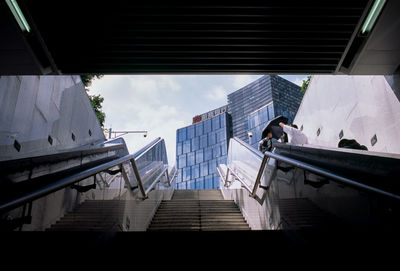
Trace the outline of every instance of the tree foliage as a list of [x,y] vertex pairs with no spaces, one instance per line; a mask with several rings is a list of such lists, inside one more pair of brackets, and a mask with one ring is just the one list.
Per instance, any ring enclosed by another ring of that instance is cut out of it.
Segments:
[[[106,116],[104,112],[102,110],[102,104],[105,98],[100,95],[90,95],[88,94],[89,99],[97,117],[102,128],[104,127],[105,116]],[[89,91],[88,87],[92,84],[92,80],[96,78],[100,79],[101,77],[102,79],[103,75],[96,74],[94,75],[81,75],[81,79],[83,84],[84,84],[86,92],[90,92]]]
[[301,87],[301,93],[304,94],[305,94],[306,91],[310,82],[311,78],[311,76],[307,76],[307,78],[305,81],[304,79]]

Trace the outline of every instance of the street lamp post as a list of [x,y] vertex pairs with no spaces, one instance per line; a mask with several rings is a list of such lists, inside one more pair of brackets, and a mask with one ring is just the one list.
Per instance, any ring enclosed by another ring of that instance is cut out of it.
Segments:
[[[144,137],[148,136],[147,135],[147,131],[117,131],[113,131],[112,128],[109,128],[108,131],[108,139],[114,139],[122,136],[128,134],[132,133],[139,134],[143,134]],[[114,134],[114,137],[112,137],[112,134]],[[108,129],[104,130],[107,131],[107,130]]]

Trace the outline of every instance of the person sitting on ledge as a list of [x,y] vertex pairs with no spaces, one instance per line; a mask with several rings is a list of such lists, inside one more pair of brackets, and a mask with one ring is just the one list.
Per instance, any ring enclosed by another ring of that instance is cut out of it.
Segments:
[[297,125],[293,124],[288,125],[281,122],[279,124],[283,129],[284,132],[287,133],[288,137],[288,142],[294,144],[308,144],[308,139],[307,137],[302,131],[298,130],[298,129]]
[[364,145],[362,145],[359,143],[354,139],[346,139],[344,138],[340,140],[338,144],[338,148],[344,148],[355,149],[364,150],[368,150],[368,148]]

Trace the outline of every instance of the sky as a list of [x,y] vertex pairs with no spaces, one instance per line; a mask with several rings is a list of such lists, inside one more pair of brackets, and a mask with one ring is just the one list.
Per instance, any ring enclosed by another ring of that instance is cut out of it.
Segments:
[[[99,94],[104,97],[103,110],[106,115],[104,127],[115,130],[144,130],[148,131],[147,138],[140,134],[128,134],[123,137],[131,154],[135,152],[158,137],[164,138],[166,145],[169,165],[175,165],[176,141],[176,130],[192,124],[193,117],[227,104],[227,95],[241,88],[263,76],[264,75],[106,75],[99,79],[94,79],[89,89],[89,95]],[[281,75],[282,77],[299,85],[306,79],[306,75]]]

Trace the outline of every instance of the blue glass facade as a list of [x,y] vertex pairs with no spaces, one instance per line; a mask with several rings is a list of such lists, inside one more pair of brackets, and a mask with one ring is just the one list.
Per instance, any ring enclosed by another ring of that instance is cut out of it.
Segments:
[[247,126],[248,119],[248,115],[258,109],[271,102],[272,100],[271,75],[265,75],[257,80],[234,92],[228,95],[228,112],[232,117],[232,128],[233,136],[237,137],[246,142],[249,143],[248,136],[248,124]]
[[[303,95],[300,91],[300,87],[293,83],[277,75],[266,75],[234,92],[228,95],[228,111],[232,117],[232,126],[233,136],[237,137],[253,146],[258,147],[255,143],[261,139],[261,135],[257,135],[263,127],[267,121],[275,116],[282,115],[288,118],[290,124],[294,119],[301,102]],[[247,133],[251,131],[254,137],[249,137]],[[269,109],[262,109],[267,106]]]
[[252,133],[252,137],[249,137],[249,144],[253,147],[257,149],[258,147],[258,143],[261,139],[262,135],[262,131],[265,126],[269,120],[273,119],[275,116],[274,109],[274,105],[271,101],[271,103],[252,113],[248,116],[248,131]]
[[177,143],[176,147],[178,175],[176,189],[215,189],[219,188],[219,179],[216,173],[217,164],[226,163],[229,138],[230,119],[228,113],[222,113],[212,118],[177,130]]
[[[219,187],[219,180],[216,173],[216,166],[222,163],[226,164],[229,140],[231,136],[237,137],[257,148],[261,138],[262,130],[268,121],[278,115],[286,116],[292,122],[300,105],[303,95],[300,91],[300,87],[277,75],[266,75],[238,90],[228,95],[227,114],[225,106],[195,117],[193,121],[203,120],[199,122],[177,130],[176,160],[179,175],[177,181],[176,189],[215,189]],[[253,136],[249,137],[247,132],[252,132]]]

